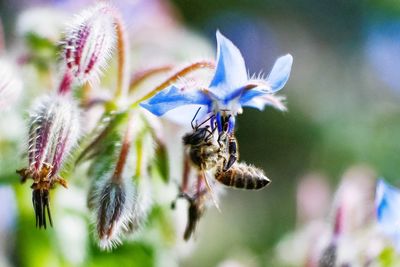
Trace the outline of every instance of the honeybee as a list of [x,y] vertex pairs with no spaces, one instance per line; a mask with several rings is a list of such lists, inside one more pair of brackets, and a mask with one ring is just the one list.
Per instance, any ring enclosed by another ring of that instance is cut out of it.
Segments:
[[67,186],[67,182],[59,176],[52,176],[53,166],[47,163],[43,163],[40,169],[28,168],[21,169],[16,171],[21,177],[21,182],[24,183],[29,178],[33,179],[33,183],[30,187],[33,189],[32,196],[32,201],[34,209],[36,221],[36,227],[46,229],[47,225],[47,216],[50,226],[52,226],[52,219],[50,211],[50,203],[49,190],[53,188],[57,182],[59,184],[66,188]]
[[[217,137],[215,133],[217,125],[210,129],[210,125],[202,126],[207,122],[215,117],[210,117],[198,125],[194,125],[195,119],[200,109],[199,108],[193,118],[191,124],[193,131],[184,135],[183,140],[184,145],[188,148],[189,159],[185,158],[183,181],[177,198],[185,198],[188,202],[188,220],[184,235],[184,240],[188,240],[192,236],[201,217],[204,213],[206,208],[206,200],[210,195],[218,210],[218,206],[214,199],[212,190],[207,180],[206,172],[211,171],[216,181],[230,187],[252,190],[261,189],[271,182],[265,175],[262,170],[248,164],[238,162],[239,157],[237,140],[233,133],[229,129],[229,116],[221,118],[223,126]],[[187,188],[189,171],[189,160],[198,170],[197,191],[191,196],[186,192]],[[175,200],[170,207],[175,208]],[[202,187],[205,183],[206,187]]]
[[214,169],[214,176],[217,181],[227,186],[232,187],[253,190],[261,189],[271,182],[265,175],[262,170],[245,163],[239,163],[238,143],[234,134],[228,131],[228,126],[229,116],[222,118],[223,128],[218,135],[217,143],[214,136],[215,128],[211,131],[208,126],[200,127],[212,117],[204,121],[198,126],[193,126],[193,123],[199,110],[198,109],[191,123],[192,124],[193,132],[185,135],[183,139],[185,145],[190,146],[189,154],[192,163],[198,167],[201,171],[206,170]]

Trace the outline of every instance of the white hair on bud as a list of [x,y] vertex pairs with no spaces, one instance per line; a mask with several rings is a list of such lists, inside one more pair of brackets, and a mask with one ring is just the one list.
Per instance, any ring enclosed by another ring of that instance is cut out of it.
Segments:
[[114,49],[116,41],[116,37],[115,20],[113,14],[114,10],[108,3],[102,2],[89,9],[85,10],[76,16],[71,24],[67,27],[64,42],[63,40],[64,50],[64,58],[66,62],[67,68],[71,69],[75,77],[81,82],[97,82],[105,69]]
[[39,98],[34,105],[30,114],[29,135],[29,144],[28,153],[30,166],[36,165],[38,170],[46,163],[51,164],[55,173],[57,172],[62,165],[74,146],[76,145],[80,135],[80,123],[79,119],[80,115],[79,109],[75,101],[71,97],[60,95],[52,95]]
[[104,250],[110,250],[121,243],[121,239],[123,231],[127,231],[131,222],[131,217],[132,209],[136,200],[136,192],[133,182],[127,177],[123,177],[120,182],[113,181],[111,172],[100,179],[95,186],[93,200],[95,216],[96,232],[96,236],[98,240],[99,247]]
[[145,223],[152,206],[153,202],[152,195],[152,191],[150,183],[148,177],[138,177],[139,181],[137,183],[137,197],[132,209],[129,228],[127,232],[130,233],[136,234],[141,231]]

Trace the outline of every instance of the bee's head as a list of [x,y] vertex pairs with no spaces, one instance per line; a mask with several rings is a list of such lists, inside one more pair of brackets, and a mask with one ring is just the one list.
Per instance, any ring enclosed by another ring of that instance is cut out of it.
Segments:
[[195,129],[192,133],[188,133],[183,136],[183,141],[184,145],[195,145],[205,141],[207,133],[209,132],[208,128],[210,127],[208,126],[204,127]]

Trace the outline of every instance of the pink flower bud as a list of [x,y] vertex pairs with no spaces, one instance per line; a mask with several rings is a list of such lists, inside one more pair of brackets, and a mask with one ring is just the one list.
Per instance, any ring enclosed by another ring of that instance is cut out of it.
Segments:
[[80,127],[79,122],[79,111],[77,106],[73,99],[62,95],[54,95],[41,98],[34,107],[30,115],[29,138],[29,146],[28,153],[29,167],[21,170],[17,171],[21,176],[24,183],[29,178],[33,179],[33,183],[31,187],[33,190],[33,203],[36,215],[36,224],[39,228],[43,227],[46,228],[46,212],[51,226],[51,220],[49,204],[49,191],[57,182],[66,188],[66,183],[58,174],[67,156],[78,140]]
[[82,82],[98,80],[102,71],[106,66],[108,61],[111,56],[115,44],[116,34],[113,14],[113,10],[107,3],[99,3],[94,7],[84,11],[76,17],[72,24],[67,28],[64,44],[64,55],[68,69],[72,70],[74,76],[78,78]]

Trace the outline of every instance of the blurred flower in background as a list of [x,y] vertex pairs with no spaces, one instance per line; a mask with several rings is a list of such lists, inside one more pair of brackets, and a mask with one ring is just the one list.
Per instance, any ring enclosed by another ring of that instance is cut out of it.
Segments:
[[9,186],[0,186],[0,197],[1,203],[5,203],[0,208],[0,215],[2,219],[0,223],[0,265],[5,267],[12,266],[13,258],[13,250],[16,250],[15,243],[15,227],[17,223],[17,216],[16,197],[13,189]]
[[394,245],[398,252],[400,248],[399,233],[400,235],[399,229],[398,206],[400,199],[400,193],[399,189],[394,187],[387,183],[383,179],[379,179],[377,183],[376,194],[376,209],[377,217],[380,229],[389,237],[391,238]]

